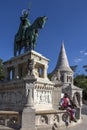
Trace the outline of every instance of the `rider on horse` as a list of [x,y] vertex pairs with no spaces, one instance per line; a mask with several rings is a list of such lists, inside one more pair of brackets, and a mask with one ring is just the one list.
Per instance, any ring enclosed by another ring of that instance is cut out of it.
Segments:
[[22,16],[20,18],[21,22],[19,28],[18,33],[17,33],[20,40],[24,40],[25,39],[25,35],[26,27],[27,29],[30,25],[30,23],[28,17],[29,13],[29,9],[27,10],[23,10]]
[[47,19],[47,17],[45,16],[39,17],[33,22],[34,23],[30,25],[30,23],[28,19],[29,12],[29,8],[28,10],[23,10],[23,13],[21,17],[20,18],[21,21],[18,31],[15,36],[14,43],[14,56],[18,55],[17,54],[17,51],[19,55],[20,54],[22,49],[23,48],[24,48],[24,52],[32,50],[34,50],[36,45],[36,41],[38,36],[38,32],[40,28],[41,29],[43,28],[45,23]]

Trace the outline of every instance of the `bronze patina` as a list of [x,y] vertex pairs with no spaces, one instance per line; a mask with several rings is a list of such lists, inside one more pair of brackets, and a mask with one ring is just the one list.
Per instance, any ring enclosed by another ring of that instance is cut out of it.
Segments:
[[20,25],[18,31],[15,36],[14,43],[14,56],[16,56],[18,52],[18,54],[20,54],[22,49],[23,48],[24,48],[24,52],[32,50],[35,50],[37,38],[38,36],[39,29],[42,29],[43,28],[45,23],[47,19],[47,18],[48,17],[44,16],[37,17],[35,21],[34,21],[31,25],[29,20],[28,17],[30,10],[28,9],[29,10],[24,10],[21,17],[20,18],[20,22],[21,20]]

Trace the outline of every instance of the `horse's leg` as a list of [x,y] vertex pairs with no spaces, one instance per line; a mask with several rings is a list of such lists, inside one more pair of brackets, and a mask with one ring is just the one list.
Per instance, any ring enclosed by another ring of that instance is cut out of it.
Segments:
[[28,48],[26,46],[24,49],[24,52],[27,52],[28,50]]
[[32,50],[32,43],[33,42],[29,41],[28,48],[29,51]]
[[19,56],[21,52],[21,48],[18,44],[18,54]]
[[34,51],[34,44],[33,42],[32,48]]
[[21,50],[22,48],[20,46],[19,51],[19,56],[21,54]]
[[36,44],[36,39],[34,39],[33,42],[33,50],[35,50]]
[[31,49],[31,43],[29,43],[29,52]]
[[26,46],[28,52],[30,49],[30,44],[28,40],[27,44],[27,48]]
[[24,51],[27,52],[29,49],[29,42],[27,40],[26,43],[24,46],[25,47]]

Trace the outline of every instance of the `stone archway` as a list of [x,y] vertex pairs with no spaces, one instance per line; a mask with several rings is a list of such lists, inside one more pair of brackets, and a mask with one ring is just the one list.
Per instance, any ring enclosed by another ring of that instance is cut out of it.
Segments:
[[75,92],[73,96],[73,100],[75,104],[77,107],[80,106],[81,106],[81,97],[79,92]]

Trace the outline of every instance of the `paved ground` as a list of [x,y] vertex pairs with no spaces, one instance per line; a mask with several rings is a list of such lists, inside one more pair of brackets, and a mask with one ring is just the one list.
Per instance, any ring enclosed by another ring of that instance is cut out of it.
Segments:
[[82,112],[82,122],[79,124],[75,126],[65,128],[62,130],[87,130],[87,106],[85,105],[83,105]]

